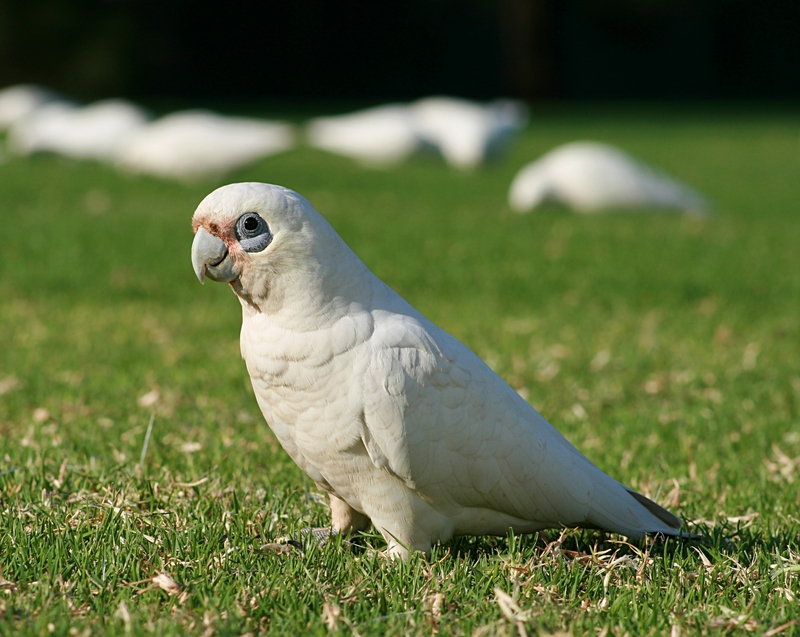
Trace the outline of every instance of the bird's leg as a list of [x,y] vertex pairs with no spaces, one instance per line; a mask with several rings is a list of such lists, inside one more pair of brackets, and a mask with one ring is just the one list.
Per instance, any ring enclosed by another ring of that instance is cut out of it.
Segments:
[[333,536],[340,534],[349,535],[367,529],[372,522],[369,517],[357,511],[336,495],[329,493],[329,497],[333,524],[329,527],[311,527],[302,529],[300,534],[312,536],[321,547]]
[[416,552],[422,553],[426,559],[430,559],[431,549],[431,543],[427,543],[411,548],[391,537],[387,537],[384,532],[384,536],[387,540],[387,549],[380,554],[391,559],[399,559],[403,561],[407,561],[411,553]]
[[388,541],[388,545],[386,550],[380,554],[391,559],[399,559],[403,561],[407,561],[410,554],[408,547],[392,539]]
[[364,530],[368,528],[371,522],[369,517],[357,511],[344,501],[333,493],[329,493],[329,498],[332,517],[332,527],[337,532],[347,534]]
[[[421,533],[414,533],[414,529],[405,529],[408,533],[404,533],[398,529],[398,535],[376,522],[376,526],[383,536],[387,543],[387,549],[381,552],[382,556],[392,559],[399,559],[407,562],[411,553],[419,552],[423,553],[427,560],[430,558],[432,546],[431,541],[428,537]],[[416,538],[408,542],[400,538],[404,537],[413,538],[416,534]]]

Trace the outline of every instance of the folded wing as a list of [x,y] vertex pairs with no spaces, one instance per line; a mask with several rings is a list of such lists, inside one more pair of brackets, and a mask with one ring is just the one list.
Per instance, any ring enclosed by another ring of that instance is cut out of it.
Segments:
[[522,530],[566,526],[595,527],[637,538],[647,532],[678,534],[681,521],[650,500],[624,486],[598,469],[464,345],[424,320],[396,314],[380,322],[370,342],[370,366],[375,373],[364,374],[364,417],[368,450],[374,462],[382,464],[437,509],[453,518],[457,533],[504,532],[510,525]]

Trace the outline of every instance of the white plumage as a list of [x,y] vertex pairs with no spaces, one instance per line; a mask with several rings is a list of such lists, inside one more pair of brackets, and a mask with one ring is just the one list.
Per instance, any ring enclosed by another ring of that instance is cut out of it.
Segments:
[[147,125],[148,116],[143,109],[128,101],[119,99],[109,99],[81,107],[67,102],[54,101],[36,108],[31,114],[12,125],[9,132],[9,142],[11,149],[20,154],[26,155],[38,152],[52,152],[79,159],[113,160],[126,139]]
[[409,104],[390,104],[343,115],[312,119],[307,126],[307,138],[312,146],[334,153],[350,157],[366,164],[386,165],[400,162],[421,148],[432,148],[437,150],[449,165],[465,170],[477,168],[492,154],[498,151],[527,121],[526,109],[521,103],[502,99],[486,105],[462,99],[446,97],[428,97]]
[[206,176],[216,176],[246,165],[262,157],[285,151],[292,147],[294,140],[292,127],[288,124],[241,117],[228,117],[201,110],[178,112],[162,117],[141,130],[129,139],[121,151],[118,162],[121,167],[131,171],[150,174],[172,179],[191,179]]
[[513,135],[524,127],[527,121],[527,110],[522,103],[508,100],[500,100],[485,105],[462,99],[447,97],[428,97],[414,102],[410,106],[418,136],[438,149],[448,164],[463,170],[474,169],[481,165],[490,154],[499,150]]
[[366,164],[377,165],[393,164],[405,159],[419,147],[419,140],[416,133],[412,114],[406,106],[398,104],[390,104],[338,116],[322,117],[313,119],[307,124],[306,133],[309,143],[313,146],[329,152],[346,156]]
[[42,105],[59,99],[57,94],[47,89],[34,85],[22,84],[13,86],[0,90],[0,130],[6,129],[11,125],[29,115]]
[[229,282],[242,305],[241,349],[260,409],[287,453],[318,486],[330,494],[333,526],[341,531],[364,528],[371,521],[385,537],[391,554],[407,556],[409,550],[430,551],[432,543],[463,534],[505,534],[511,527],[521,534],[562,525],[596,527],[636,538],[649,531],[678,535],[680,519],[600,471],[462,343],[429,321],[372,274],[307,200],[291,190],[266,184],[246,183],[225,186],[208,195],[194,212],[192,262],[198,277]]
[[652,208],[684,210],[688,212],[702,213],[708,209],[707,201],[689,187],[646,165],[613,146],[599,143],[582,141],[565,144],[551,151],[521,169],[512,181],[509,193],[509,205],[518,212],[526,212],[546,202],[560,203],[580,212],[589,213],[608,208]]

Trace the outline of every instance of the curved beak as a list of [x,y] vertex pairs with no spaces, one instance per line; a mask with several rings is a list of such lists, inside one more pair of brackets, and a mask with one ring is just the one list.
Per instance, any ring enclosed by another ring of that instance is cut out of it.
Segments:
[[194,271],[199,281],[203,283],[206,276],[211,279],[218,282],[230,282],[238,278],[238,274],[233,269],[233,259],[229,257],[228,249],[224,242],[201,227],[195,235],[191,250],[191,258]]

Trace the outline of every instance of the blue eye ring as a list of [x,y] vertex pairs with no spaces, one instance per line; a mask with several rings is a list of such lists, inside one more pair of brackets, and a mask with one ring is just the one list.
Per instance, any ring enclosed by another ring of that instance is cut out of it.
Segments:
[[255,253],[263,251],[271,242],[273,237],[266,222],[256,212],[247,212],[237,219],[234,229],[235,236],[244,250],[249,253]]

